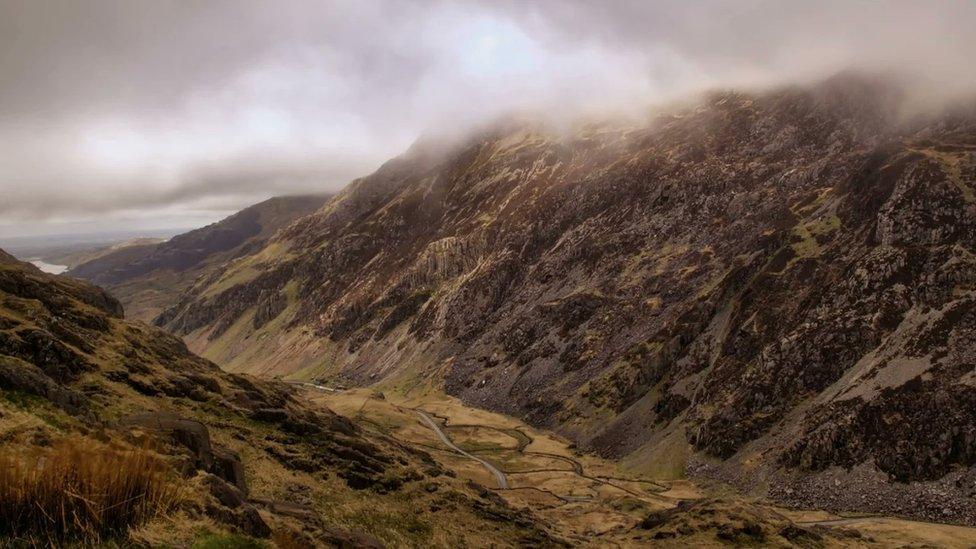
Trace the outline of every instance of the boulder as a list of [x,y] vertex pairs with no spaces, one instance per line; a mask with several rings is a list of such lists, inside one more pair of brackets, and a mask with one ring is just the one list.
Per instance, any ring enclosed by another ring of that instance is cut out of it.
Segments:
[[243,493],[247,495],[248,489],[245,478],[243,465],[239,454],[231,450],[221,447],[216,447],[213,452],[214,462],[211,472],[222,479],[233,485]]
[[204,483],[208,488],[211,494],[218,501],[223,505],[231,509],[236,509],[245,503],[245,495],[233,485],[214,475],[208,474],[204,480]]
[[189,450],[194,458],[196,468],[209,471],[214,465],[214,456],[208,429],[205,425],[197,421],[182,418],[173,413],[161,411],[157,412],[148,412],[137,414],[126,419],[123,424],[130,427],[136,427],[167,435],[170,441]]
[[0,356],[0,389],[20,391],[45,398],[53,404],[69,413],[77,415],[88,407],[87,398],[81,393],[58,384],[45,374],[41,369],[34,365],[12,357]]

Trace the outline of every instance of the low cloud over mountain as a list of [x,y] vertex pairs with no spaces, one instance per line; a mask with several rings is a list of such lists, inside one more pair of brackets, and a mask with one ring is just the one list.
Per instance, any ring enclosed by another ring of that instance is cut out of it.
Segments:
[[515,109],[571,116],[597,109],[635,111],[706,88],[759,86],[815,79],[848,68],[898,72],[921,84],[927,98],[950,99],[972,88],[975,76],[968,65],[976,48],[976,6],[967,2],[639,2],[588,3],[584,2],[370,2],[203,3],[98,1],[88,2],[3,0],[0,5],[0,189],[0,227],[6,235],[53,232],[58,223],[96,220],[106,227],[190,216],[215,218],[273,194],[335,190],[373,169],[427,131],[459,131]]

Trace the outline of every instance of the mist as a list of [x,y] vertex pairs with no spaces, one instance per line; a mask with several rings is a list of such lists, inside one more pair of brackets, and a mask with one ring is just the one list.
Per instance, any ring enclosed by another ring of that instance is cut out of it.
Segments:
[[512,111],[538,112],[556,118],[595,112],[633,112],[712,88],[756,88],[817,81],[843,70],[897,73],[910,83],[915,102],[931,107],[975,91],[976,3],[959,2],[641,1],[440,2],[431,0],[410,2],[109,1],[0,0],[0,219],[0,237],[61,233],[74,225],[104,229],[201,224],[273,195],[335,191],[404,150],[422,134],[447,130],[462,131]]

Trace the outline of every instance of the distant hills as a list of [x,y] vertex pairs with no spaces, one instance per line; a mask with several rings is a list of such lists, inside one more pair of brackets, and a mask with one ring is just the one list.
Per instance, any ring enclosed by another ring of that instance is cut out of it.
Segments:
[[245,256],[258,250],[277,231],[302,216],[312,213],[324,204],[329,195],[304,195],[271,198],[208,226],[175,236],[165,241],[131,241],[87,252],[82,261],[72,265],[66,275],[87,280],[107,288],[122,301],[130,317],[149,321],[163,309],[174,304],[179,293],[198,277],[218,268],[226,262]]

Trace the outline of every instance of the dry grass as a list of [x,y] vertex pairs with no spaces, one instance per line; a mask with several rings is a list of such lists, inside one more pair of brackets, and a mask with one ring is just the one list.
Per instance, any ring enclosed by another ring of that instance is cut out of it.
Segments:
[[159,515],[175,508],[181,500],[181,491],[171,468],[148,450],[120,450],[91,440],[76,437],[62,440],[50,448],[29,450],[6,448],[0,451],[0,538],[17,539],[35,546],[57,546],[74,542],[93,543],[124,535],[130,527],[142,524]]

